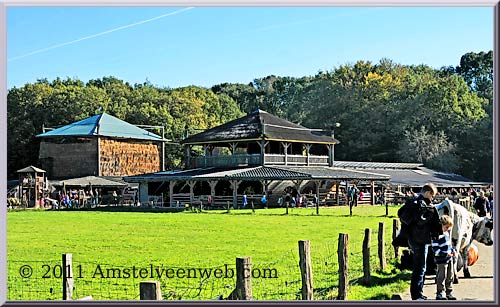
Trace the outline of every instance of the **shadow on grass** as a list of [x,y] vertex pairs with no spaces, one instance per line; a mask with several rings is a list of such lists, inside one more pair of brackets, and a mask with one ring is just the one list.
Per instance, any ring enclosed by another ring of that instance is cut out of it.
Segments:
[[[402,280],[410,280],[411,276],[411,271],[400,271],[396,273],[392,272],[378,272],[377,275],[379,276],[371,276],[370,284],[366,285],[362,285],[362,279],[357,279],[350,281],[349,286],[360,285],[367,288],[378,287],[383,287],[387,285],[395,284]],[[338,285],[328,287],[318,288],[314,288],[315,297],[316,299],[320,298],[322,299],[333,300],[337,300]],[[383,293],[379,293],[365,299],[366,300],[391,300],[392,294]]]

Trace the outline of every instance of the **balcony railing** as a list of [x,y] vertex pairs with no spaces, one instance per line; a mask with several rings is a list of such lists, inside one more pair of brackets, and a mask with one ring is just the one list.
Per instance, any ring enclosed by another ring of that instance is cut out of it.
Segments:
[[190,168],[215,167],[240,166],[276,165],[305,166],[328,166],[328,156],[318,156],[310,155],[309,157],[300,155],[293,155],[265,154],[263,164],[260,154],[242,154],[238,155],[228,155],[210,156],[190,157]]

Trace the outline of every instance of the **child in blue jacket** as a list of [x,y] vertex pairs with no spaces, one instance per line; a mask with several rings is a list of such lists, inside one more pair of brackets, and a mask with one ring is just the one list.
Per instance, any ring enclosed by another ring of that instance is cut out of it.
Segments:
[[436,279],[437,292],[436,297],[437,300],[456,300],[452,293],[453,291],[452,284],[454,276],[453,273],[453,266],[452,259],[455,255],[455,252],[451,244],[450,231],[453,225],[451,217],[447,215],[440,216],[440,223],[442,226],[443,233],[436,238],[432,239],[432,247],[433,249],[435,262],[437,266]]

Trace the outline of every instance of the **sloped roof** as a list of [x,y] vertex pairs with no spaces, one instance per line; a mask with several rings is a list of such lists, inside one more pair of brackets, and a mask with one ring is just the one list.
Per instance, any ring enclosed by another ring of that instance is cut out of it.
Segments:
[[358,169],[416,169],[424,165],[421,163],[409,163],[397,162],[393,163],[389,162],[374,162],[352,161],[334,161],[333,164],[334,167],[342,167]]
[[126,183],[114,180],[107,179],[103,177],[93,176],[86,176],[84,177],[74,178],[56,181],[52,181],[51,184],[55,186],[63,186],[64,183],[67,186],[71,186],[86,187],[92,185],[92,187],[124,187],[128,185]]
[[299,179],[309,179],[311,175],[303,173],[271,167],[261,166],[255,167],[214,167],[195,169],[173,171],[150,173],[124,177],[124,181],[129,182],[154,181],[187,180],[203,181],[212,180],[260,180],[286,179],[290,180]]
[[373,172],[390,176],[389,184],[395,185],[399,185],[418,188],[427,183],[433,183],[439,187],[466,187],[484,185],[489,183],[480,182],[476,182],[458,174],[456,174],[441,172],[425,167],[420,163],[397,163],[375,162],[334,161],[334,166],[340,167],[352,170],[353,168],[360,169],[364,171]]
[[163,141],[162,137],[124,121],[117,118],[106,113],[102,113],[80,121],[37,135],[36,137],[50,137],[73,136],[102,136],[135,139],[148,140]]
[[[330,133],[316,129],[310,129],[275,116],[261,110],[256,110],[248,115],[189,137],[183,140],[180,144],[197,144],[245,140],[261,140],[264,133],[264,140],[273,140],[293,142],[299,142],[333,144],[339,143],[339,141],[333,138]],[[264,126],[264,132],[261,130]]]
[[292,171],[300,172],[305,173],[310,175],[312,179],[324,179],[347,180],[365,180],[386,181],[390,179],[390,176],[385,174],[381,174],[377,172],[364,171],[334,167],[322,166],[308,166],[298,167],[292,166],[294,167],[278,167]]
[[18,169],[17,173],[27,173],[40,172],[45,173],[46,171],[39,168],[35,167],[31,165],[27,167],[19,170]]
[[369,172],[328,167],[275,167],[259,166],[255,167],[241,167],[225,168],[215,167],[185,170],[162,172],[123,177],[125,182],[157,181],[194,180],[196,181],[219,180],[246,180],[250,181],[255,180],[301,180],[324,179],[342,179],[375,180],[388,181],[390,176]]

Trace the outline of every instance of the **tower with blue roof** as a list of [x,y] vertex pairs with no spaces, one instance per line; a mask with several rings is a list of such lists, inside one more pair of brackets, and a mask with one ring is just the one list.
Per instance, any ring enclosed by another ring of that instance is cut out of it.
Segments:
[[167,140],[163,137],[144,129],[119,119],[106,113],[102,113],[80,121],[36,135],[41,139],[39,157],[42,168],[46,170],[49,177],[61,179],[94,175],[95,176],[126,176],[161,171],[163,167],[164,144]]

